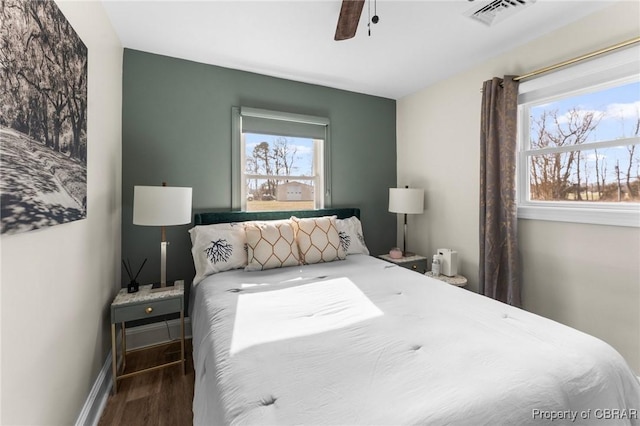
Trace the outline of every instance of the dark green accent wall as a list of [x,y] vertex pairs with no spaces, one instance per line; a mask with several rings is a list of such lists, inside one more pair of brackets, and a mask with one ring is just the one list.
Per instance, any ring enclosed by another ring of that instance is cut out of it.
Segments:
[[[360,94],[126,49],[123,66],[122,215],[122,258],[130,258],[134,268],[147,258],[147,263],[138,280],[142,283],[158,281],[160,272],[160,228],[132,225],[133,185],[160,185],[164,180],[171,186],[189,186],[193,188],[193,212],[229,209],[231,204],[231,107],[244,106],[326,117],[331,121],[332,207],[360,207],[366,241],[373,255],[387,252],[396,242],[396,215],[388,213],[388,188],[396,185],[396,104],[394,100]],[[167,280],[184,279],[189,284],[194,275],[188,231],[190,226],[167,227],[168,251]],[[123,270],[123,286],[129,281]]]

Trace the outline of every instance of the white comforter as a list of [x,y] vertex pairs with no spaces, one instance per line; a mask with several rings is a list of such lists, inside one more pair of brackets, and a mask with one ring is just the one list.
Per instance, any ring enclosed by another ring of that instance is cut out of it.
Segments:
[[211,276],[196,286],[192,310],[193,336],[196,383],[193,411],[195,425],[230,424],[335,424],[389,425],[406,424],[451,425],[640,424],[640,384],[620,355],[604,342],[555,322],[365,255],[352,255],[344,261],[260,272],[231,271]]

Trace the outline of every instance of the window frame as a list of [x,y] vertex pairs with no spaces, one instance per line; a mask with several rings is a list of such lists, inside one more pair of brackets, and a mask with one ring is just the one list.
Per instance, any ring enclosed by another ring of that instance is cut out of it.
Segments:
[[640,137],[598,141],[579,145],[530,149],[530,109],[543,103],[605,89],[623,84],[640,80],[638,73],[640,66],[640,48],[630,48],[558,71],[521,84],[519,89],[518,104],[518,147],[516,172],[517,188],[517,210],[519,219],[529,219],[632,227],[640,227],[640,203],[599,202],[579,201],[538,201],[530,199],[530,158],[534,155],[551,154],[559,152],[583,151],[635,144],[640,144]]
[[[273,120],[275,126],[280,122],[305,124],[324,127],[324,140],[308,138],[314,140],[314,170],[318,171],[319,176],[315,178],[317,185],[314,190],[314,209],[326,208],[331,206],[330,124],[329,118],[299,114],[246,107],[232,107],[232,177],[231,200],[232,210],[246,211],[246,161],[245,144],[242,123],[243,117],[253,117],[262,119]],[[311,180],[309,176],[292,176],[293,180],[297,178]]]

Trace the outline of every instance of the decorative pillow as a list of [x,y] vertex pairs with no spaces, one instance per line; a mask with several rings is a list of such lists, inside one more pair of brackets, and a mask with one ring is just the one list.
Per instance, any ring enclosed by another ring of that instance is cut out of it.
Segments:
[[196,271],[196,275],[193,281],[194,285],[198,283],[205,277],[212,274],[232,269],[244,268],[247,264],[246,236],[243,226],[228,226],[226,230],[223,226],[218,227],[206,226],[199,229],[192,228],[190,232],[192,239],[192,254]]
[[317,218],[308,218],[300,219],[292,216],[292,220],[296,223],[296,239],[302,263],[307,264],[311,264],[323,262],[330,262],[336,260],[341,260],[346,258],[346,252],[340,242],[340,239],[336,225],[336,216],[328,216]]
[[249,222],[245,224],[245,229],[248,253],[248,263],[245,270],[250,271],[262,270],[290,266],[295,266],[299,264],[299,253],[295,238],[295,234],[292,222],[288,220],[287,221],[267,222]]
[[197,235],[202,232],[208,232],[211,230],[227,230],[236,229],[244,231],[244,222],[233,222],[229,223],[222,223],[206,225],[199,225],[192,228],[189,231],[191,239],[192,245],[193,246],[197,238]]
[[355,215],[346,219],[340,219],[336,220],[337,227],[342,247],[348,255],[355,254],[362,254],[369,255],[369,251],[364,240],[361,222]]

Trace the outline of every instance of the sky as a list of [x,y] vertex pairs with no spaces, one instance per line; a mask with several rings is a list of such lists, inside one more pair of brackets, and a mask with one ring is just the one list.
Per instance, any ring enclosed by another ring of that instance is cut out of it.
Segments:
[[567,123],[566,112],[575,106],[585,112],[594,112],[595,116],[602,117],[597,129],[591,134],[589,142],[629,137],[634,135],[636,121],[640,115],[640,82],[636,81],[607,89],[562,99],[531,108],[531,116],[536,119],[544,111],[558,110],[561,123]]

